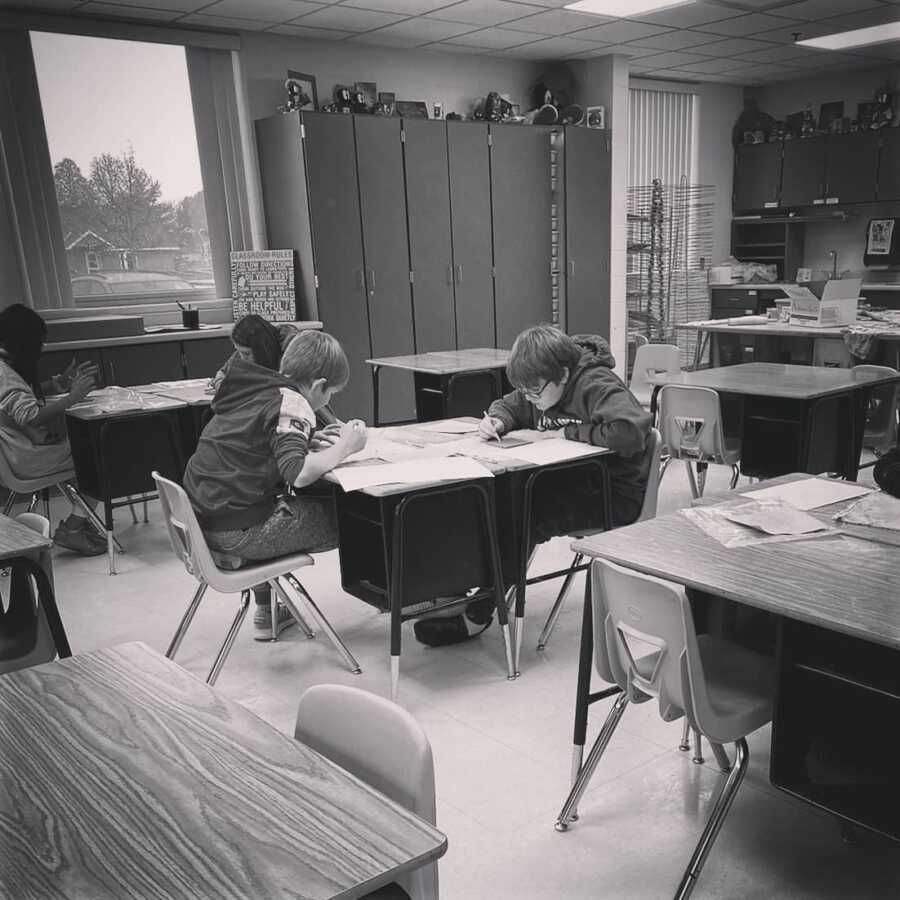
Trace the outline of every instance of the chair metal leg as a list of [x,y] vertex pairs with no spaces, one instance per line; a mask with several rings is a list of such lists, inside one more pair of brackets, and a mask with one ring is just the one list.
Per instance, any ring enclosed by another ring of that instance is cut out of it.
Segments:
[[[273,579],[268,582],[281,601],[289,610],[307,639],[315,639],[315,633],[311,628],[296,606],[291,600],[283,588],[277,580]],[[276,619],[273,615],[272,626],[274,635],[276,623]]]
[[143,504],[143,523],[149,523],[148,512],[148,500],[144,497]]
[[28,513],[33,513],[37,506],[39,499],[39,492],[34,492],[31,496],[27,510]]
[[700,495],[694,473],[693,468],[689,459],[685,459],[684,462],[688,476],[693,500],[699,499]]
[[524,609],[521,615],[514,616],[514,653],[513,657],[515,678],[520,676],[520,666],[521,650],[524,634]]
[[676,900],[686,900],[691,894],[708,855],[719,833],[739,787],[746,773],[749,756],[749,752],[745,738],[741,738],[735,743],[736,751],[735,764],[731,769],[685,872],[675,896]]
[[510,631],[510,627],[508,622],[501,626],[501,632],[503,637],[508,674],[506,679],[510,681],[516,680],[516,674],[513,655],[512,642]]
[[721,771],[728,773],[731,769],[731,762],[724,748],[721,744],[710,742],[715,757]]
[[[87,519],[101,537],[107,540],[109,536],[107,533],[106,526],[84,499],[79,492],[72,484],[64,483],[60,488],[68,500],[72,503],[81,507],[84,512]],[[113,534],[112,540],[117,551],[122,554],[126,552]]]
[[353,674],[360,674],[362,670],[358,662],[305,589],[290,571],[283,576],[297,593],[306,603],[323,630],[345,661]]
[[[138,520],[137,515],[134,509],[133,503],[129,503],[128,506],[131,516],[133,524],[138,524]],[[126,499],[131,500],[130,496]]]
[[665,456],[661,462],[659,476],[660,481],[661,481],[666,471],[668,466],[672,460],[672,456]]
[[732,465],[732,476],[730,484],[730,489],[735,489],[738,483],[740,475],[740,469],[738,465]]
[[624,693],[619,693],[611,709],[591,750],[587,760],[581,768],[554,826],[557,831],[563,832],[567,830],[579,803],[581,797],[586,789],[595,769],[613,734],[629,701]]
[[704,759],[702,753],[702,742],[700,733],[697,731],[693,731],[693,751],[692,762],[699,765],[704,763]]
[[41,496],[43,504],[44,514],[49,523],[51,520],[51,514],[50,493],[49,488],[44,488],[41,492]]
[[14,505],[17,498],[17,494],[13,491],[9,491],[8,497],[4,506],[3,513],[4,515],[9,516],[12,510]]
[[581,563],[584,555],[576,552],[569,570],[565,576],[563,583],[539,637],[537,645],[537,651],[543,651],[549,641],[550,637],[559,617],[563,605],[567,596],[572,581],[576,573],[576,569]]
[[392,653],[390,657],[391,702],[398,703],[399,687],[399,666],[400,658],[399,654]]
[[167,658],[173,659],[175,655],[207,589],[208,585],[204,582],[200,582],[186,611],[185,612],[165,654]]
[[250,590],[244,590],[241,595],[240,605],[229,630],[210,671],[206,681],[209,685],[214,685],[232,647],[241,625],[248,611],[250,600]]
[[698,461],[697,464],[697,488],[700,496],[702,497],[705,489],[706,480],[708,472],[708,462]]
[[118,574],[116,568],[116,549],[114,543],[114,539],[113,532],[110,530],[106,532],[107,544],[108,570],[108,575],[114,575]]
[[681,741],[677,748],[684,753],[690,750],[690,724],[687,718],[685,716]]

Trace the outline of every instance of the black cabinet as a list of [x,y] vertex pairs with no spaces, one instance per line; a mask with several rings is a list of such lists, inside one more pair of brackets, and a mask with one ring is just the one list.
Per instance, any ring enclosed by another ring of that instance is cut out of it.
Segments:
[[102,351],[104,381],[106,385],[130,386],[177,379],[183,377],[182,346],[180,342],[126,345],[119,347],[104,347]]
[[185,341],[182,346],[186,378],[193,379],[207,377],[213,377],[234,351],[233,344],[229,338],[213,338],[203,340]]
[[492,213],[495,277],[495,300],[498,347],[510,347],[518,333],[527,327],[551,320],[550,236],[551,198],[549,170],[550,128],[543,126],[491,125],[491,161]]
[[610,303],[610,140],[607,131],[567,127],[564,134],[565,160],[565,196],[566,326],[569,333],[598,333],[609,337]]
[[879,156],[879,140],[877,131],[826,136],[825,187],[825,205],[871,202],[875,202]]
[[824,204],[825,192],[826,137],[796,139],[785,142],[784,146],[781,203],[785,207],[798,207]]
[[888,200],[900,200],[900,129],[892,128],[884,128],[880,130],[881,140],[878,174],[877,195],[879,201]]
[[95,363],[100,371],[101,386],[102,386],[103,368],[102,364],[101,353],[99,349],[89,349],[91,350],[68,351],[56,351],[50,350],[41,354],[38,365],[38,376],[41,382],[49,381],[53,376],[62,374],[74,360],[78,364],[89,362]]
[[733,206],[735,210],[752,210],[777,207],[781,201],[782,159],[783,146],[781,142],[741,145],[736,148],[733,191]]

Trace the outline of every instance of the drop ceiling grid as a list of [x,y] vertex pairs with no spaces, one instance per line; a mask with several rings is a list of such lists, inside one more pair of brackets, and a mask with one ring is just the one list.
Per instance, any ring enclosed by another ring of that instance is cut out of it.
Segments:
[[[715,82],[745,77],[749,83],[814,76],[816,72],[856,66],[895,64],[900,54],[900,43],[835,53],[793,47],[794,35],[809,37],[900,20],[900,0],[700,0],[680,6],[627,18],[589,15],[563,9],[567,0],[300,0],[29,0],[28,7],[86,15],[123,18],[234,30],[261,31],[317,39],[365,43],[393,48],[419,47],[450,52],[471,52],[511,58],[585,58],[617,52],[631,56],[634,74]],[[21,8],[25,0],[0,0],[0,7]]]

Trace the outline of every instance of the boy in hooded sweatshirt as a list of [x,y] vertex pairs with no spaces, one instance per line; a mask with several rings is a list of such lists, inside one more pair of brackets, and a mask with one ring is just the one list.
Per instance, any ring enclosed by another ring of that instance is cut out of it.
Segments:
[[[617,454],[602,459],[610,474],[612,527],[630,524],[639,516],[650,468],[645,449],[651,425],[650,416],[612,370],[616,363],[605,340],[599,336],[581,335],[570,337],[551,325],[541,325],[524,330],[514,342],[507,368],[508,377],[515,390],[492,403],[478,430],[485,441],[520,427],[542,430],[562,430],[566,438],[609,448]],[[594,466],[548,473],[537,480],[533,502],[536,541],[541,542],[555,536],[601,526],[602,483]]]
[[[219,554],[221,562],[236,567],[248,561],[270,559],[298,552],[320,552],[337,546],[337,525],[332,493],[311,491],[288,497],[285,488],[307,488],[351,454],[366,446],[366,426],[358,419],[317,432],[316,414],[349,380],[349,365],[337,339],[323,332],[303,331],[292,340],[282,356],[278,372],[239,357],[232,362],[212,402],[213,417],[205,427],[184,475],[184,486],[210,548]],[[254,619],[257,640],[272,638],[269,592],[262,588],[254,592],[258,605]],[[286,610],[279,609],[277,631],[293,622]]]

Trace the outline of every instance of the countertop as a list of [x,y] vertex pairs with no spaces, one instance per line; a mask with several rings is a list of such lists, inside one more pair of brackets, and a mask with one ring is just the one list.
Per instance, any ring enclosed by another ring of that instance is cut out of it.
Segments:
[[[796,287],[796,284],[774,283],[736,283],[734,284],[709,284],[710,289],[745,290],[772,290],[774,289],[783,290],[787,287]],[[872,291],[900,291],[900,283],[891,284],[889,283],[865,283],[860,288],[861,292]]]

